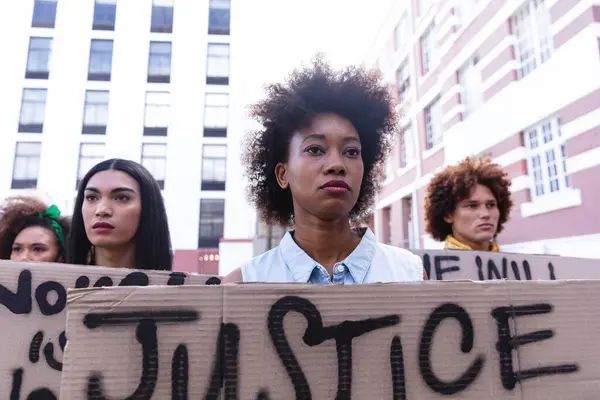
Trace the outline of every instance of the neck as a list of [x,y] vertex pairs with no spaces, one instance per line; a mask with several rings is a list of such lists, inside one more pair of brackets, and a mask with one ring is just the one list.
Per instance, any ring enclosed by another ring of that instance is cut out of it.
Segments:
[[135,254],[135,245],[129,245],[121,248],[103,248],[95,247],[95,265],[107,267],[136,269]]
[[481,242],[476,242],[468,239],[460,235],[453,233],[454,238],[461,243],[470,247],[472,250],[477,251],[486,251],[490,250],[490,241],[488,240]]
[[334,221],[326,221],[320,220],[315,217],[301,218],[296,219],[294,238],[297,244],[312,258],[320,264],[332,275],[332,272],[334,264],[346,258],[357,246],[361,238],[351,230],[350,225],[349,218],[344,218]]

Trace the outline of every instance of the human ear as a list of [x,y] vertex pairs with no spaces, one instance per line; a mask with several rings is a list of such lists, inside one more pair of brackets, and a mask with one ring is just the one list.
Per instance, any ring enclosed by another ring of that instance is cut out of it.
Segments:
[[279,185],[282,189],[286,189],[289,187],[289,183],[287,177],[287,168],[286,164],[282,163],[278,163],[275,168],[275,174],[277,181]]
[[445,222],[449,224],[452,224],[453,223],[453,219],[452,216],[445,216],[443,217]]

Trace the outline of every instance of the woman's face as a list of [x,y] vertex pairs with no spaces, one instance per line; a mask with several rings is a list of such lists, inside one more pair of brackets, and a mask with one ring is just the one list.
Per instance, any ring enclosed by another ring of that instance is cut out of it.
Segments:
[[39,226],[32,226],[24,229],[17,235],[13,243],[12,250],[10,256],[10,260],[15,261],[38,262],[62,262],[63,260],[60,254],[60,248],[57,239],[56,234],[52,231],[46,228]]
[[333,220],[348,216],[359,196],[364,171],[359,134],[350,121],[333,114],[320,114],[315,117],[310,127],[300,130],[293,135],[289,145],[289,156],[287,162],[278,164],[276,168],[276,175],[280,186],[291,190],[296,217],[302,211],[324,220]]
[[455,210],[451,216],[445,218],[445,221],[451,224],[454,237],[461,242],[470,246],[475,249],[487,250],[490,242],[496,235],[500,213],[497,204],[496,198],[489,188],[478,183],[472,190],[469,197],[459,202]]
[[106,170],[98,173],[91,177],[85,189],[82,207],[82,214],[86,233],[89,240],[94,246],[101,248],[118,248],[132,243],[138,228],[142,209],[140,188],[136,180],[124,172],[113,170]]

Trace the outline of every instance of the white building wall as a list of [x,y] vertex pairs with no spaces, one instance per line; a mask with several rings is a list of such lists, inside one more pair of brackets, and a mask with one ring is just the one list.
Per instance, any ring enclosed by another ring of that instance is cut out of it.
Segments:
[[[15,145],[19,141],[41,141],[42,147],[37,189],[34,193],[58,205],[65,214],[71,214],[76,192],[75,188],[80,144],[87,142],[105,143],[105,158],[119,157],[141,162],[142,143],[167,143],[167,162],[164,194],[174,250],[197,249],[201,198],[225,198],[225,238],[253,238],[254,217],[243,197],[240,158],[240,140],[245,128],[243,97],[234,88],[244,77],[241,52],[244,47],[235,41],[236,23],[244,15],[235,9],[244,1],[232,0],[231,36],[208,35],[209,0],[179,0],[175,2],[173,33],[150,33],[152,1],[122,0],[117,3],[115,31],[92,31],[94,0],[59,0],[54,29],[31,28],[34,0],[20,0],[11,5],[10,17],[0,26],[0,39],[3,49],[3,61],[0,67],[0,199],[30,191],[11,190]],[[201,191],[202,145],[209,143],[228,144],[226,191]],[[27,87],[48,89],[43,134],[17,133],[22,92]],[[230,93],[229,124],[226,138],[203,138],[204,100],[206,91]],[[148,90],[170,91],[170,119],[167,137],[143,136],[145,108],[145,95]],[[109,89],[109,118],[106,135],[81,134],[86,89]],[[31,36],[53,37],[49,80],[25,80],[29,40]],[[93,82],[87,80],[91,38],[114,39],[111,82]],[[209,41],[214,43],[231,41],[230,58],[230,85],[206,85],[207,45]],[[149,44],[153,40],[172,40],[171,83],[147,83]],[[227,264],[227,254],[223,254],[220,264]],[[224,252],[245,252],[227,248]]]

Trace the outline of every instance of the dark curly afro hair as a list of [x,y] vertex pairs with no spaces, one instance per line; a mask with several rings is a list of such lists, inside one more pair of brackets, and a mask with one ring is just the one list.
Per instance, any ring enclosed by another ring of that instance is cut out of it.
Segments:
[[382,82],[379,72],[350,67],[337,71],[332,69],[323,59],[322,55],[317,55],[309,66],[295,69],[283,84],[271,84],[266,87],[267,98],[252,106],[250,114],[263,126],[260,130],[251,133],[246,137],[243,158],[249,183],[248,196],[259,212],[262,220],[267,224],[287,226],[293,223],[293,207],[291,191],[280,187],[276,181],[275,168],[278,163],[287,161],[289,143],[295,131],[309,127],[315,116],[322,113],[333,113],[351,121],[361,140],[364,171],[360,192],[357,201],[350,214],[352,221],[359,221],[365,218],[379,189],[380,167],[390,149],[397,127],[397,116],[394,110],[394,101],[389,87]]
[[[54,233],[54,230],[49,219],[41,217],[37,214],[47,211],[48,207],[44,202],[34,197],[17,196],[7,198],[0,207],[0,259],[9,259],[11,254],[14,241],[21,231],[29,227],[38,226],[46,229]],[[70,227],[70,219],[62,216],[55,220],[62,227],[65,239],[69,233]],[[57,236],[56,240],[60,250],[60,255],[65,256],[65,249],[61,246]]]
[[425,229],[435,240],[444,241],[448,235],[452,233],[452,226],[445,221],[444,217],[451,215],[459,202],[469,197],[471,191],[475,185],[480,184],[490,189],[495,196],[500,214],[496,234],[501,232],[510,215],[512,204],[510,189],[511,183],[505,171],[497,164],[493,163],[489,157],[468,157],[457,165],[450,166],[434,176],[427,189],[425,200],[425,216],[426,224]]

